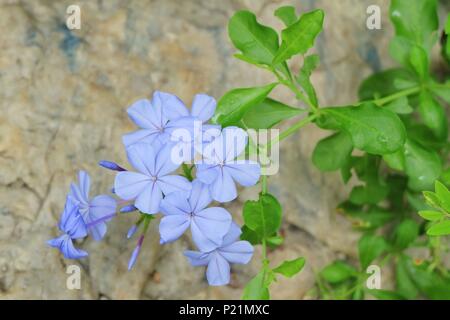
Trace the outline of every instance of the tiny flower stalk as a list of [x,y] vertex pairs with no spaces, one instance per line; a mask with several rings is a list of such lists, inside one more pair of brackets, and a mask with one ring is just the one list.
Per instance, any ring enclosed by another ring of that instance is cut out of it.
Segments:
[[140,252],[144,240],[145,234],[147,231],[150,221],[154,219],[154,215],[148,215],[146,214],[143,218],[143,229],[139,238],[136,246],[132,254],[128,264],[128,270],[131,270],[135,264]]

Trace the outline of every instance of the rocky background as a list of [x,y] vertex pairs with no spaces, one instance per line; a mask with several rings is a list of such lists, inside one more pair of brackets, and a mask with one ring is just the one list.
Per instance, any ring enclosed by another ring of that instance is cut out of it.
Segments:
[[[388,0],[318,0],[276,1],[260,0],[204,1],[186,0],[125,1],[115,0],[81,1],[27,1],[1,0],[0,5],[0,298],[7,299],[202,299],[239,298],[243,286],[259,269],[258,251],[250,265],[235,267],[231,286],[216,288],[206,286],[203,268],[192,268],[182,254],[183,250],[193,246],[187,236],[170,245],[160,246],[155,222],[148,232],[140,258],[132,272],[127,272],[127,263],[136,241],[125,239],[126,232],[134,221],[133,215],[124,215],[110,222],[107,237],[101,242],[87,241],[81,246],[91,253],[88,258],[78,262],[64,260],[57,251],[46,246],[45,241],[57,235],[57,223],[70,182],[74,180],[78,169],[88,170],[93,180],[92,193],[104,193],[112,186],[114,175],[96,166],[99,159],[110,159],[126,164],[121,135],[134,129],[124,110],[136,99],[150,96],[155,89],[175,93],[189,105],[194,94],[203,92],[218,98],[232,87],[264,85],[273,80],[271,75],[232,58],[234,51],[226,34],[227,21],[236,10],[247,8],[254,11],[261,22],[281,28],[281,24],[272,14],[279,5],[294,4],[300,12],[322,7],[326,13],[324,30],[315,49],[321,57],[321,65],[312,78],[322,105],[337,105],[355,101],[358,83],[372,72],[392,65],[386,49],[393,30],[388,22]],[[286,238],[284,246],[268,255],[274,263],[300,256],[306,257],[307,265],[300,275],[287,281],[281,278],[272,288],[272,297],[276,299],[292,299],[313,298],[314,272],[337,257],[351,260],[355,258],[357,233],[352,231],[350,223],[335,213],[336,204],[345,197],[349,187],[344,186],[338,174],[322,174],[312,166],[310,159],[314,144],[326,134],[311,125],[282,142],[280,173],[269,180],[270,191],[280,198],[284,211],[283,232]],[[81,5],[81,30],[70,31],[65,27],[66,9],[69,4]],[[366,9],[371,3],[380,5],[382,12],[382,30],[366,29]],[[66,269],[69,264],[79,264],[82,269],[82,290],[68,290]],[[239,219],[244,200],[256,197],[259,188],[242,191],[238,200],[227,207]],[[296,102],[290,93],[280,88],[275,93],[276,97],[295,106]],[[298,62],[292,65],[296,71]]]

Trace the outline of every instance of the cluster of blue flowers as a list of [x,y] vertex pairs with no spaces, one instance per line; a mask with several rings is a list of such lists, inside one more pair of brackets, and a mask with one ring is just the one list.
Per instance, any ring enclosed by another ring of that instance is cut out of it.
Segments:
[[[117,171],[113,191],[123,205],[119,212],[140,211],[139,219],[126,235],[130,239],[143,224],[142,232],[129,262],[129,270],[133,267],[141,249],[148,223],[155,214],[162,213],[159,228],[161,244],[174,242],[189,228],[198,251],[186,251],[185,255],[194,266],[207,266],[206,276],[210,285],[224,285],[230,282],[230,263],[247,264],[253,255],[253,248],[249,242],[239,240],[241,231],[226,209],[210,205],[214,202],[229,202],[237,197],[236,182],[243,186],[252,186],[258,182],[261,170],[259,163],[244,159],[248,138],[245,131],[237,127],[222,128],[218,125],[206,124],[215,113],[216,103],[213,97],[202,94],[196,95],[190,111],[177,96],[161,92],[155,92],[151,101],[145,99],[137,101],[127,110],[130,118],[140,129],[123,136],[127,157],[134,170],[128,170],[111,161],[101,161],[100,166]],[[106,231],[106,221],[112,218],[116,211],[116,201],[110,196],[101,195],[89,200],[89,175],[80,171],[80,185],[72,185],[59,226],[64,235],[49,241],[50,246],[59,247],[66,258],[83,258],[87,253],[74,247],[72,241],[90,233],[96,241],[101,239]],[[182,164],[184,168],[185,176],[176,173]]]

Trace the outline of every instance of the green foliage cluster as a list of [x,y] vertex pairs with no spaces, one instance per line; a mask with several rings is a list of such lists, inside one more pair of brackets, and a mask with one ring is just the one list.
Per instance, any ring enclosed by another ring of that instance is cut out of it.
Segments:
[[[439,39],[439,25],[436,0],[391,0],[390,18],[396,32],[390,44],[390,53],[400,66],[371,75],[361,83],[358,94],[360,101],[351,105],[339,106],[321,106],[310,77],[319,63],[319,56],[309,52],[323,27],[324,13],[321,9],[297,15],[295,7],[287,6],[276,9],[275,14],[286,26],[279,34],[271,27],[260,24],[253,12],[241,11],[234,14],[228,25],[229,37],[238,51],[236,58],[273,73],[275,81],[264,86],[234,89],[226,93],[219,101],[214,121],[224,126],[232,125],[257,129],[271,128],[290,118],[305,115],[301,120],[280,134],[278,142],[304,126],[312,123],[330,132],[329,136],[318,142],[312,155],[312,162],[320,171],[340,171],[344,183],[356,181],[347,201],[338,205],[338,211],[349,218],[362,234],[358,244],[359,265],[344,261],[335,261],[316,273],[318,297],[335,299],[363,299],[368,295],[381,299],[412,299],[422,297],[433,299],[450,299],[450,275],[442,260],[450,232],[450,193],[445,185],[450,185],[450,170],[447,166],[449,146],[448,139],[448,124],[444,104],[450,102],[450,81],[438,82],[430,72],[430,52]],[[287,261],[276,267],[271,267],[267,255],[267,247],[275,248],[284,241],[279,232],[282,218],[282,207],[276,198],[268,192],[266,176],[261,181],[262,189],[258,200],[245,203],[243,211],[244,222],[242,238],[256,245],[261,244],[263,250],[261,271],[247,284],[242,297],[246,299],[268,299],[270,286],[278,274],[290,278],[300,272],[306,262],[303,258]],[[395,268],[396,280],[393,290],[369,290],[366,285],[368,267],[375,262],[381,267],[389,263]],[[300,102],[300,107],[294,107],[268,97],[276,86],[286,86]],[[450,32],[450,17],[448,17],[443,32],[441,52],[445,60],[450,61],[449,41],[447,37]],[[429,248],[430,259],[413,259],[410,248]],[[289,66],[288,60],[299,57],[304,62],[300,70],[294,73]]]

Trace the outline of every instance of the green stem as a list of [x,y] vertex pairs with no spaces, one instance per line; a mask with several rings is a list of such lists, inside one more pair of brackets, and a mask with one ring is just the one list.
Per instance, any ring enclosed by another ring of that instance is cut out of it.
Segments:
[[319,114],[319,110],[317,106],[316,106],[311,102],[309,98],[305,97],[305,96],[301,90],[299,89],[295,83],[291,77],[291,79],[287,79],[283,77],[274,69],[272,71],[275,75],[280,83],[284,85],[290,89],[296,95],[297,99],[301,100],[302,101],[309,106],[309,107],[315,114]]
[[284,131],[280,133],[280,135],[269,142],[267,146],[270,147],[272,144],[277,143],[289,136],[304,126],[308,124],[318,117],[315,113],[299,121]]
[[[393,94],[380,98],[369,101],[372,102],[379,106],[381,106],[404,96],[415,94],[421,91],[423,87],[417,86],[415,87],[414,87],[399,91]],[[364,103],[364,101],[363,101],[358,104]]]

